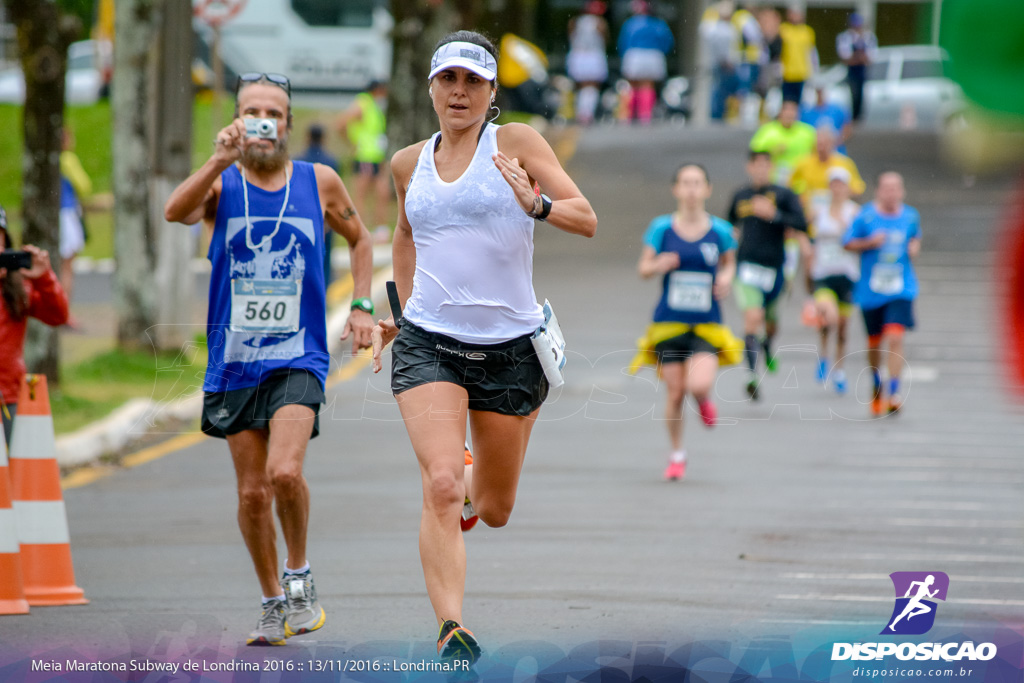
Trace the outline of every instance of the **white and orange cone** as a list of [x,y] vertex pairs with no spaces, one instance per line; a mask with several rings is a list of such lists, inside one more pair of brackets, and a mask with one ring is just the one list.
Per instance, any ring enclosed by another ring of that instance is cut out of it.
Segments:
[[0,423],[0,615],[29,614],[29,604],[25,598],[19,545],[17,533],[17,521],[12,502],[6,443],[2,423]]
[[17,516],[21,562],[25,595],[29,605],[36,606],[87,604],[83,590],[75,584],[66,511],[61,488],[59,467],[56,458],[55,439],[45,376],[28,374],[22,384],[11,442],[10,469],[14,506]]

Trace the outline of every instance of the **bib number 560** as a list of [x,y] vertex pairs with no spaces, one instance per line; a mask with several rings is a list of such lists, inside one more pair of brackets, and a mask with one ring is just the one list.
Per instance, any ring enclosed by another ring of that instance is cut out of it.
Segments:
[[246,307],[245,316],[246,320],[251,321],[259,320],[264,321],[274,320],[279,322],[283,320],[287,311],[287,305],[283,302],[279,302],[273,305],[272,310],[270,302],[264,302],[261,308],[256,301],[248,301]]
[[288,334],[298,331],[301,305],[301,283],[297,281],[277,280],[253,280],[237,279],[232,282],[231,331],[253,334]]

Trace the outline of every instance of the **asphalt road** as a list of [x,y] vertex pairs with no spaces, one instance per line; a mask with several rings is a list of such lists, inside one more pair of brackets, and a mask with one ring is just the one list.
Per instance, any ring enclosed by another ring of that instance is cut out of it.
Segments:
[[[894,570],[945,571],[952,583],[937,632],[1001,626],[1021,630],[1024,611],[1024,412],[1003,385],[996,304],[1002,295],[993,265],[1000,218],[1013,178],[980,178],[972,185],[940,163],[933,137],[894,134],[853,140],[849,149],[866,178],[892,167],[907,175],[908,203],[920,208],[924,235],[917,331],[908,336],[909,379],[905,410],[895,418],[869,420],[861,323],[854,324],[848,370],[857,383],[856,396],[838,397],[814,383],[814,334],[799,325],[800,296],[787,299],[780,338],[781,370],[764,380],[762,402],[747,402],[738,371],[721,372],[715,391],[723,424],[707,431],[689,409],[686,438],[691,464],[685,482],[661,481],[668,448],[661,416],[664,396],[650,373],[629,377],[624,370],[656,300],[657,286],[634,275],[643,232],[651,217],[672,209],[668,178],[682,160],[706,162],[716,189],[710,208],[719,214],[743,177],[743,132],[602,128],[585,132],[569,169],[599,214],[598,236],[589,241],[537,227],[535,283],[538,297],[552,300],[571,347],[568,385],[550,399],[533,434],[514,516],[506,529],[475,528],[466,538],[470,563],[464,617],[486,646],[528,640],[568,648],[600,638],[677,643],[713,638],[749,641],[845,629],[868,638],[880,631],[892,609]],[[77,581],[92,603],[84,607],[36,608],[25,617],[0,617],[0,653],[8,660],[39,653],[101,657],[235,651],[257,617],[259,590],[235,523],[234,477],[224,442],[210,440],[66,492]],[[411,652],[429,656],[435,629],[417,557],[420,478],[386,378],[363,371],[334,388],[306,464],[313,502],[309,552],[328,620],[324,630],[289,641],[291,652]],[[726,320],[738,328],[739,313],[729,304]]]

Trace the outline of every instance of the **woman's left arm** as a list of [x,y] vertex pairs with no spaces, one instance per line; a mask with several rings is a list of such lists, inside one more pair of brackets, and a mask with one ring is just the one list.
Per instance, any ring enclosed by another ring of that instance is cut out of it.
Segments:
[[735,256],[736,252],[734,248],[721,253],[719,260],[714,285],[714,289],[713,293],[716,299],[719,300],[726,298],[731,290],[731,286],[735,276],[737,265]]
[[567,233],[593,237],[597,227],[597,217],[589,202],[561,166],[552,148],[538,132],[525,124],[511,123],[501,127],[497,134],[499,152],[492,157],[496,166],[515,193],[517,201],[527,214],[538,208],[539,199],[534,189],[535,183],[540,185],[540,191],[552,199],[551,211],[544,220]]

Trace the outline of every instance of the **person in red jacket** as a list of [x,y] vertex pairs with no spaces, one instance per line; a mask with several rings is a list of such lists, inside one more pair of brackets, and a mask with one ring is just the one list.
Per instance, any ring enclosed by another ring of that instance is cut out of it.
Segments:
[[[50,265],[48,252],[31,245],[26,245],[22,248],[33,256],[31,268],[10,272],[5,268],[0,268],[0,409],[6,441],[10,444],[12,422],[16,413],[20,385],[26,372],[23,349],[28,317],[34,317],[49,325],[56,326],[66,323],[69,311],[67,297]],[[0,250],[12,248],[4,210],[0,206]]]

